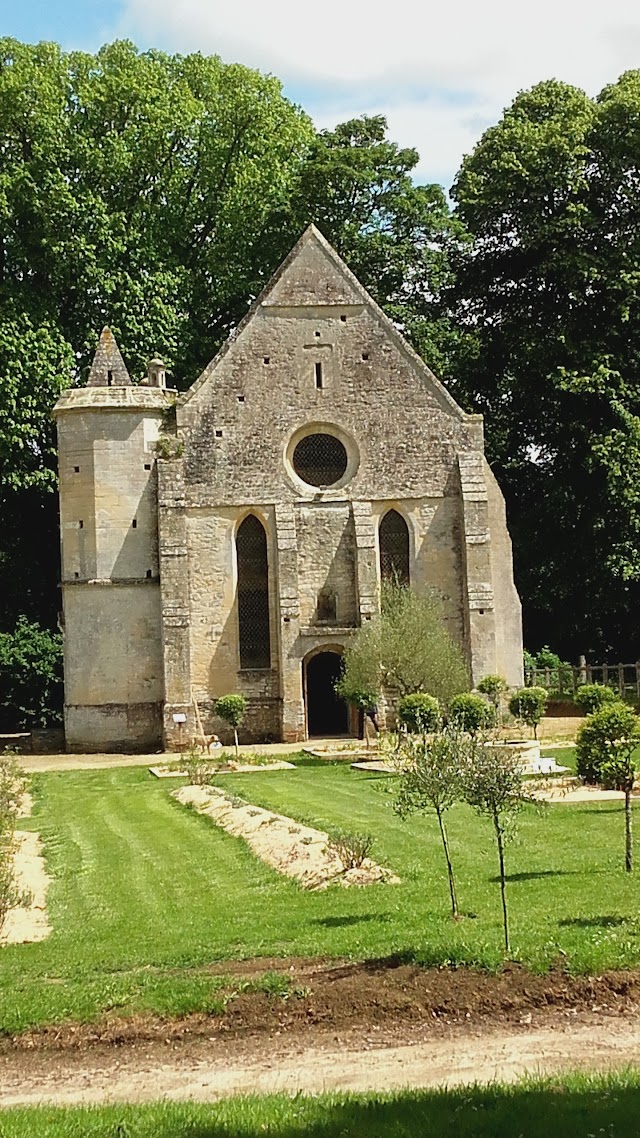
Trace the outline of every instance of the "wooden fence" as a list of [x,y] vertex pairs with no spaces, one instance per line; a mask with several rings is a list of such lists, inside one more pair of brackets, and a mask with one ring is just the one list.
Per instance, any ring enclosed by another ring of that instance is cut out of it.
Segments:
[[600,683],[612,687],[621,697],[640,700],[640,661],[633,664],[595,665],[583,663],[577,666],[563,665],[556,668],[525,668],[525,682],[527,686],[541,686],[560,697],[573,698],[579,686],[588,683]]

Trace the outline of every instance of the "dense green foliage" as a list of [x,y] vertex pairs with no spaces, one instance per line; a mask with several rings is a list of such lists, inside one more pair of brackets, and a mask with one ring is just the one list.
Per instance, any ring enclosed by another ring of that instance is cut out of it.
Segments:
[[418,692],[403,696],[398,702],[397,711],[398,722],[409,731],[422,734],[436,731],[441,723],[441,716],[440,705],[434,697],[422,692]]
[[638,647],[628,614],[640,601],[640,398],[636,375],[640,351],[637,282],[640,260],[640,71],[629,71],[595,98],[555,80],[521,93],[465,160],[455,182],[453,213],[441,188],[412,184],[417,152],[392,143],[381,116],[355,119],[318,134],[303,111],[283,97],[278,79],[208,56],[138,52],[128,41],[109,44],[95,55],[3,39],[0,43],[0,129],[4,142],[0,167],[0,628],[12,629],[19,614],[53,628],[57,603],[57,531],[51,408],[61,388],[84,378],[101,325],[111,324],[135,379],[151,354],[162,353],[179,388],[193,382],[309,221],[315,220],[378,301],[467,409],[485,412],[488,456],[506,493],[528,641],[535,645],[551,638],[572,659],[585,650],[634,660]]
[[[343,828],[376,834],[376,861],[399,874],[401,885],[307,892],[253,857],[245,841],[230,836],[170,798],[174,780],[154,780],[143,767],[34,776],[35,812],[22,826],[40,831],[52,880],[48,906],[54,934],[43,943],[3,948],[0,952],[0,1030],[12,1032],[31,1024],[70,1018],[89,1019],[108,1008],[123,1015],[151,1009],[169,1015],[218,1007],[223,996],[209,967],[212,960],[277,955],[377,958],[400,952],[426,963],[466,963],[497,967],[501,961],[501,920],[491,828],[465,805],[455,805],[447,812],[447,831],[461,899],[476,919],[452,923],[440,836],[432,818],[416,813],[404,823],[393,811],[398,779],[351,770],[349,764],[308,763],[298,755],[296,771],[224,775],[225,790],[328,831]],[[516,955],[535,968],[549,968],[561,952],[566,968],[597,973],[604,968],[640,966],[640,928],[635,881],[619,871],[622,806],[554,804],[543,821],[534,811],[520,816],[518,841],[510,847],[508,870],[512,946]]]
[[640,720],[632,708],[618,700],[610,703],[606,703],[589,715],[578,731],[576,751],[576,767],[578,775],[588,783],[599,783],[616,787],[619,783],[610,767],[612,760],[615,766],[617,752],[626,752],[628,741],[632,750],[637,746],[640,739]]
[[0,164],[0,628],[11,628],[20,613],[54,627],[57,602],[57,508],[54,496],[54,428],[49,414],[61,389],[84,378],[102,325],[112,326],[134,379],[140,378],[151,355],[162,354],[178,388],[193,382],[306,226],[315,219],[378,299],[437,363],[442,332],[433,312],[441,286],[448,281],[445,242],[457,228],[439,186],[414,187],[410,175],[419,155],[388,140],[382,117],[357,119],[318,135],[304,112],[283,97],[278,79],[214,57],[139,52],[127,41],[107,45],[95,55],[63,51],[54,44],[27,45],[0,38],[0,133],[4,139]]
[[525,687],[514,692],[509,700],[509,710],[512,715],[533,729],[535,738],[537,736],[537,728],[544,715],[548,699],[548,692],[542,687]]
[[452,696],[470,687],[467,667],[460,649],[447,630],[440,601],[434,594],[419,596],[405,587],[383,583],[381,613],[360,627],[350,639],[344,654],[343,681],[345,689],[383,692],[392,701],[417,692],[427,693],[444,705]]
[[598,710],[606,704],[610,703],[617,702],[618,698],[615,691],[610,687],[603,684],[593,683],[591,684],[585,684],[579,687],[575,696],[575,702],[585,715],[589,715]]
[[615,644],[619,658],[635,659],[638,639],[627,615],[640,603],[640,390],[637,379],[640,338],[638,275],[640,263],[640,71],[629,71],[593,100],[579,89],[557,81],[544,82],[520,94],[464,161],[453,189],[459,217],[473,237],[468,249],[461,247],[452,302],[453,318],[467,330],[466,352],[460,352],[451,375],[453,392],[468,406],[486,413],[488,452],[508,500],[519,584],[525,600],[525,630],[531,643],[550,639],[572,658],[587,650],[604,653]]
[[565,1075],[544,1079],[528,1079],[504,1086],[499,1083],[448,1089],[359,1094],[327,1093],[321,1095],[237,1096],[212,1104],[166,1102],[141,1106],[118,1105],[95,1108],[19,1108],[2,1112],[3,1138],[166,1138],[294,1138],[411,1138],[516,1138],[546,1138],[560,1134],[565,1138],[637,1138],[638,1101],[640,1097],[640,1073],[632,1071],[602,1075]]
[[494,708],[479,694],[466,692],[455,696],[451,700],[448,707],[448,721],[465,731],[474,734],[481,730],[490,726],[495,722]]
[[508,685],[506,681],[502,676],[495,674],[489,674],[481,679],[476,686],[477,691],[487,696],[494,708],[496,715],[496,722],[499,712],[502,698],[508,690]]
[[51,726],[61,721],[62,697],[62,646],[60,634],[52,633],[20,617],[13,632],[0,632],[0,731],[12,731],[37,727]]
[[637,774],[637,749],[640,742],[640,720],[632,708],[620,701],[606,703],[593,713],[580,728],[577,741],[577,759],[578,773],[588,772],[590,782],[595,779],[606,787],[622,790],[625,796],[625,870],[630,873],[633,869],[633,827],[632,794]]

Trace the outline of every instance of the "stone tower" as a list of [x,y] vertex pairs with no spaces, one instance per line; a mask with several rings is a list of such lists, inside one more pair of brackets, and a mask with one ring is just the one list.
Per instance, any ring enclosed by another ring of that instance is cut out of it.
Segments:
[[61,580],[64,623],[65,687],[65,728],[68,749],[91,751],[158,747],[162,737],[163,670],[158,559],[156,445],[166,410],[172,406],[174,395],[165,389],[165,372],[160,360],[152,360],[146,382],[133,385],[112,332],[103,329],[86,386],[63,392],[54,409],[58,432],[61,527]]

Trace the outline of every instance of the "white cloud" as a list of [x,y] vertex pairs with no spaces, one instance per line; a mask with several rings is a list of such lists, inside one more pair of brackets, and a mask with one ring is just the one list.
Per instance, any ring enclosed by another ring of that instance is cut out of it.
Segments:
[[494,121],[519,89],[553,76],[579,85],[594,93],[625,69],[640,65],[640,10],[634,0],[613,0],[597,8],[586,0],[538,0],[537,5],[516,0],[460,0],[455,7],[417,0],[397,0],[391,5],[380,0],[324,0],[323,6],[311,7],[294,0],[241,0],[234,5],[215,0],[125,0],[122,30],[145,42],[153,42],[172,50],[213,52],[281,76],[286,88],[309,93],[301,100],[320,125],[329,125],[358,113],[386,113],[394,139],[421,151],[420,175],[447,181],[488,122]]

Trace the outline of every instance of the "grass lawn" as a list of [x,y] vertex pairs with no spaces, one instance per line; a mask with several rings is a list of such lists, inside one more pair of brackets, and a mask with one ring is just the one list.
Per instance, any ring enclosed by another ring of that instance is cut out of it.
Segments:
[[263,1097],[232,1099],[213,1105],[163,1104],[141,1107],[76,1108],[61,1110],[43,1108],[0,1112],[0,1134],[5,1138],[151,1138],[267,1138],[446,1138],[551,1138],[562,1133],[563,1138],[638,1138],[640,1111],[640,1074],[630,1073],[604,1078],[573,1077],[516,1084],[510,1087],[492,1086],[437,1092],[406,1092],[390,1095],[326,1095],[310,1098]]
[[[491,825],[460,805],[451,812],[449,827],[462,911],[477,915],[453,924],[448,915],[448,896],[437,829],[432,817],[415,817],[404,823],[393,812],[395,778],[352,771],[347,764],[300,765],[295,771],[224,776],[223,786],[253,801],[323,827],[341,826],[374,832],[376,859],[400,874],[402,885],[306,892],[256,860],[242,840],[230,837],[170,798],[176,781],[155,781],[141,768],[40,774],[34,778],[35,808],[30,824],[42,833],[53,882],[49,906],[54,932],[44,943],[0,949],[0,1030],[13,1032],[35,1024],[71,1018],[90,1019],[106,1009],[131,1013],[150,1009],[168,1015],[220,1008],[225,998],[224,979],[210,976],[205,967],[213,960],[266,955],[320,955],[380,957],[399,952],[424,963],[456,962],[498,967],[501,959],[500,903]],[[619,804],[552,805],[544,814],[523,814],[517,839],[507,848],[513,947],[518,958],[543,970],[560,957],[574,971],[640,966],[639,870],[632,878],[623,872],[623,812]],[[266,986],[282,983],[268,976]]]

